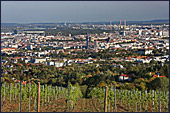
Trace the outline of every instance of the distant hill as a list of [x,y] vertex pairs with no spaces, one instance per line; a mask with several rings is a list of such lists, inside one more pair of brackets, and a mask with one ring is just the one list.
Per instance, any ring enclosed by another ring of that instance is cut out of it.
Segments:
[[[133,24],[169,24],[169,19],[158,19],[154,20],[142,21],[126,21],[126,23],[130,25]],[[66,23],[69,24],[95,24],[93,25],[98,24],[106,24],[106,25],[110,24],[110,20],[109,22],[105,21],[102,21],[98,22],[84,22],[70,23]],[[41,24],[45,25],[60,24],[65,24],[63,23],[26,23],[30,25]],[[13,23],[1,23],[1,26],[5,25],[9,26],[10,25],[23,25],[25,24]],[[119,21],[112,21],[112,25],[115,24],[119,24]],[[124,22],[121,23],[124,24]]]
[[153,20],[147,21],[145,22],[169,22],[169,19],[161,19],[157,20]]
[[[126,21],[127,24],[168,24],[169,23],[169,19],[158,19],[156,20],[141,21]],[[107,25],[111,23],[109,22],[82,22],[82,24],[106,24]],[[115,24],[119,24],[119,21],[112,21],[112,25]],[[124,24],[124,22],[121,23]]]

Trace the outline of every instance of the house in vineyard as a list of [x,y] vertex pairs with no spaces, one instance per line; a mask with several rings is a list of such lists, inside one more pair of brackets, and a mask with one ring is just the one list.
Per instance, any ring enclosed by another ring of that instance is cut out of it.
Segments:
[[131,75],[123,74],[122,73],[119,77],[119,81],[130,81],[131,79]]

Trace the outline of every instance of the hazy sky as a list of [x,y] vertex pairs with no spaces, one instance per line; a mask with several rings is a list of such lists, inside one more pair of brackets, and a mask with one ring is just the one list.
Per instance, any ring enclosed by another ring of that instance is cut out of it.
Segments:
[[117,21],[126,19],[127,21],[130,20],[142,20],[163,19],[169,19],[169,1],[2,1],[1,4],[1,19],[2,23],[22,23],[43,22],[61,22],[65,21],[74,22],[80,22],[99,21],[111,21],[109,20]]

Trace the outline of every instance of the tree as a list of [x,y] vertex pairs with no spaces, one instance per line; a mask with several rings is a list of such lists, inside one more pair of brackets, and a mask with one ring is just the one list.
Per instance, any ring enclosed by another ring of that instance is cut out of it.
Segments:
[[149,83],[148,82],[148,87],[149,89],[160,90],[158,89],[165,91],[169,91],[169,79],[166,77],[157,77],[157,78],[153,80]]

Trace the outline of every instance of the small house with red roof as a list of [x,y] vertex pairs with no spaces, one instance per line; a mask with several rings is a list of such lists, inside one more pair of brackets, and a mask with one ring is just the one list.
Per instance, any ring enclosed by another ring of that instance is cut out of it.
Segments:
[[152,76],[157,78],[158,77],[159,77],[167,77],[163,75],[161,76],[160,75],[160,73],[157,73]]
[[128,81],[126,80],[130,81],[131,79],[131,75],[123,74],[122,73],[119,77],[119,81]]

